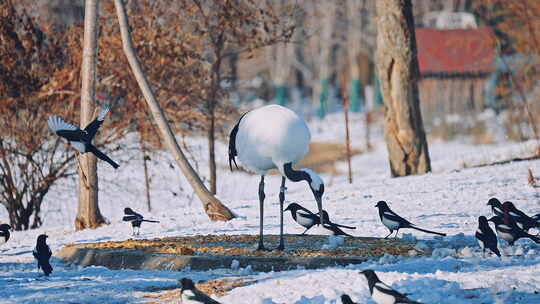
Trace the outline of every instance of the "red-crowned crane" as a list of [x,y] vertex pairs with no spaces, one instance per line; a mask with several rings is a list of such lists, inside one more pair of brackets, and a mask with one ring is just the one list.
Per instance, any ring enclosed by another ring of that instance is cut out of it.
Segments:
[[290,109],[277,105],[267,105],[246,113],[242,116],[232,130],[229,139],[229,164],[232,171],[232,161],[237,166],[235,159],[236,155],[245,169],[261,175],[259,186],[260,220],[259,242],[257,250],[265,250],[263,241],[264,191],[264,176],[269,169],[278,169],[282,176],[282,180],[279,194],[280,204],[280,242],[277,250],[284,250],[283,233],[283,205],[285,198],[285,182],[286,178],[294,182],[306,181],[312,191],[318,206],[320,220],[323,224],[322,198],[324,191],[324,182],[314,171],[305,168],[296,170],[292,166],[302,160],[309,150],[310,132],[304,120],[300,118]]

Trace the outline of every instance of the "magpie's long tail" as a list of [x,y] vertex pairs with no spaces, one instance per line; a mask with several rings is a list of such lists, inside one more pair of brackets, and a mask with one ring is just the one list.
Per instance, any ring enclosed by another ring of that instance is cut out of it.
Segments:
[[45,260],[40,262],[42,270],[47,277],[53,271],[53,267],[50,265],[49,261],[48,261]]
[[356,229],[356,227],[348,226],[339,224],[333,223],[335,226],[348,229]]
[[157,223],[161,223],[159,221],[153,220],[148,220],[144,219],[141,221],[146,222]]
[[118,164],[111,159],[105,154],[99,150],[94,146],[93,145],[89,145],[89,152],[92,152],[98,158],[109,163],[114,169],[116,169],[120,166]]
[[532,240],[536,243],[540,243],[540,237],[532,235],[524,231],[523,232],[523,237],[526,237]]
[[446,236],[446,234],[444,233],[436,232],[424,229],[411,225],[408,228],[416,229],[417,230],[428,233],[435,234],[442,236]]
[[408,299],[409,298],[402,298],[404,299],[400,299],[399,303],[417,304],[422,304],[422,303]]
[[353,302],[351,298],[347,294],[343,294],[341,297],[342,304],[355,304],[357,303]]

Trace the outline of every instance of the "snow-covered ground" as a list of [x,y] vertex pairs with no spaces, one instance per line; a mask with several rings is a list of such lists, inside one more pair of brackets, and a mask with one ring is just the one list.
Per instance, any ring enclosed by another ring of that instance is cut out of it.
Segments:
[[[225,144],[217,145],[219,198],[240,217],[226,223],[209,221],[197,199],[166,152],[153,155],[150,169],[152,176],[152,211],[147,213],[141,159],[135,152],[111,154],[113,159],[125,161],[117,171],[101,162],[99,166],[100,182],[100,209],[112,224],[95,230],[74,231],[73,222],[76,211],[76,183],[69,179],[61,182],[49,192],[42,207],[45,224],[41,229],[13,233],[8,243],[0,246],[0,303],[126,303],[143,301],[139,296],[144,292],[176,287],[178,278],[189,277],[196,281],[232,276],[245,276],[258,281],[254,284],[237,288],[218,300],[223,303],[297,303],[340,303],[339,296],[346,292],[358,303],[371,303],[366,281],[358,272],[367,268],[373,268],[382,280],[400,291],[410,293],[413,299],[426,303],[540,303],[540,246],[528,240],[519,240],[513,248],[504,248],[505,256],[501,259],[488,255],[484,258],[474,239],[478,215],[490,216],[487,200],[494,196],[503,200],[511,200],[523,211],[534,214],[540,212],[540,192],[527,184],[527,168],[539,175],[540,160],[464,169],[472,165],[529,155],[535,146],[533,142],[521,143],[500,142],[495,145],[473,146],[465,139],[451,142],[431,141],[430,146],[433,173],[399,178],[390,178],[386,151],[380,127],[374,129],[373,142],[375,150],[353,157],[354,183],[349,184],[345,175],[331,176],[323,175],[326,185],[323,205],[336,222],[357,227],[353,234],[361,236],[386,236],[387,230],[380,222],[375,204],[379,200],[387,200],[394,211],[422,227],[448,233],[447,237],[438,240],[423,232],[402,230],[399,237],[414,238],[434,249],[432,257],[401,257],[387,256],[359,265],[321,269],[265,273],[254,273],[244,269],[223,269],[205,272],[183,271],[111,270],[101,267],[82,268],[64,265],[57,259],[51,260],[55,271],[48,279],[39,276],[31,254],[37,236],[43,232],[49,235],[48,241],[54,252],[67,243],[123,240],[131,238],[131,227],[121,221],[123,208],[127,206],[161,222],[157,224],[143,224],[140,238],[210,234],[258,234],[258,177],[237,171],[231,173],[227,166],[227,148]],[[265,232],[275,234],[279,232],[278,204],[279,176],[267,176],[266,184]],[[315,121],[310,124],[313,140],[340,142],[344,136],[343,125],[331,122],[331,117],[324,122]],[[304,183],[288,183],[287,201],[295,201],[312,210],[316,209],[315,201]],[[203,165],[206,151],[204,138],[188,138],[186,143],[190,148],[190,156],[196,155],[200,172],[205,175],[208,169]],[[361,118],[354,115],[352,131],[353,145],[363,148]],[[304,230],[286,214],[284,230],[288,233],[299,233]],[[0,222],[7,222],[6,210],[0,210]],[[337,166],[346,173],[345,162]]]

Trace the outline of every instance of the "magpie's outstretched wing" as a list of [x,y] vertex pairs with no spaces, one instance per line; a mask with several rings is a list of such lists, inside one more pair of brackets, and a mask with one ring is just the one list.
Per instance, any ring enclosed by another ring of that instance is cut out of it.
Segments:
[[110,107],[108,106],[104,106],[103,108],[102,106],[100,113],[96,119],[94,119],[91,123],[86,126],[84,130],[86,131],[91,141],[93,138],[102,124],[104,120],[106,115],[109,111]]

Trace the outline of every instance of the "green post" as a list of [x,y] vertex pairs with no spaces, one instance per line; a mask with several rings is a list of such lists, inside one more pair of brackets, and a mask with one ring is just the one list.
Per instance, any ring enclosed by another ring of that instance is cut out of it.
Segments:
[[275,86],[275,95],[276,103],[279,105],[284,106],[286,103],[286,86],[282,84],[279,84]]
[[319,116],[322,120],[325,116],[327,111],[328,88],[328,79],[322,79],[321,82],[321,92],[319,98],[320,105],[319,108]]
[[380,84],[378,77],[376,77],[375,80],[375,106],[379,106],[383,104],[383,99]]
[[350,103],[350,109],[351,111],[356,113],[361,111],[362,98],[361,89],[361,84],[359,79],[352,79],[350,85],[349,89]]

